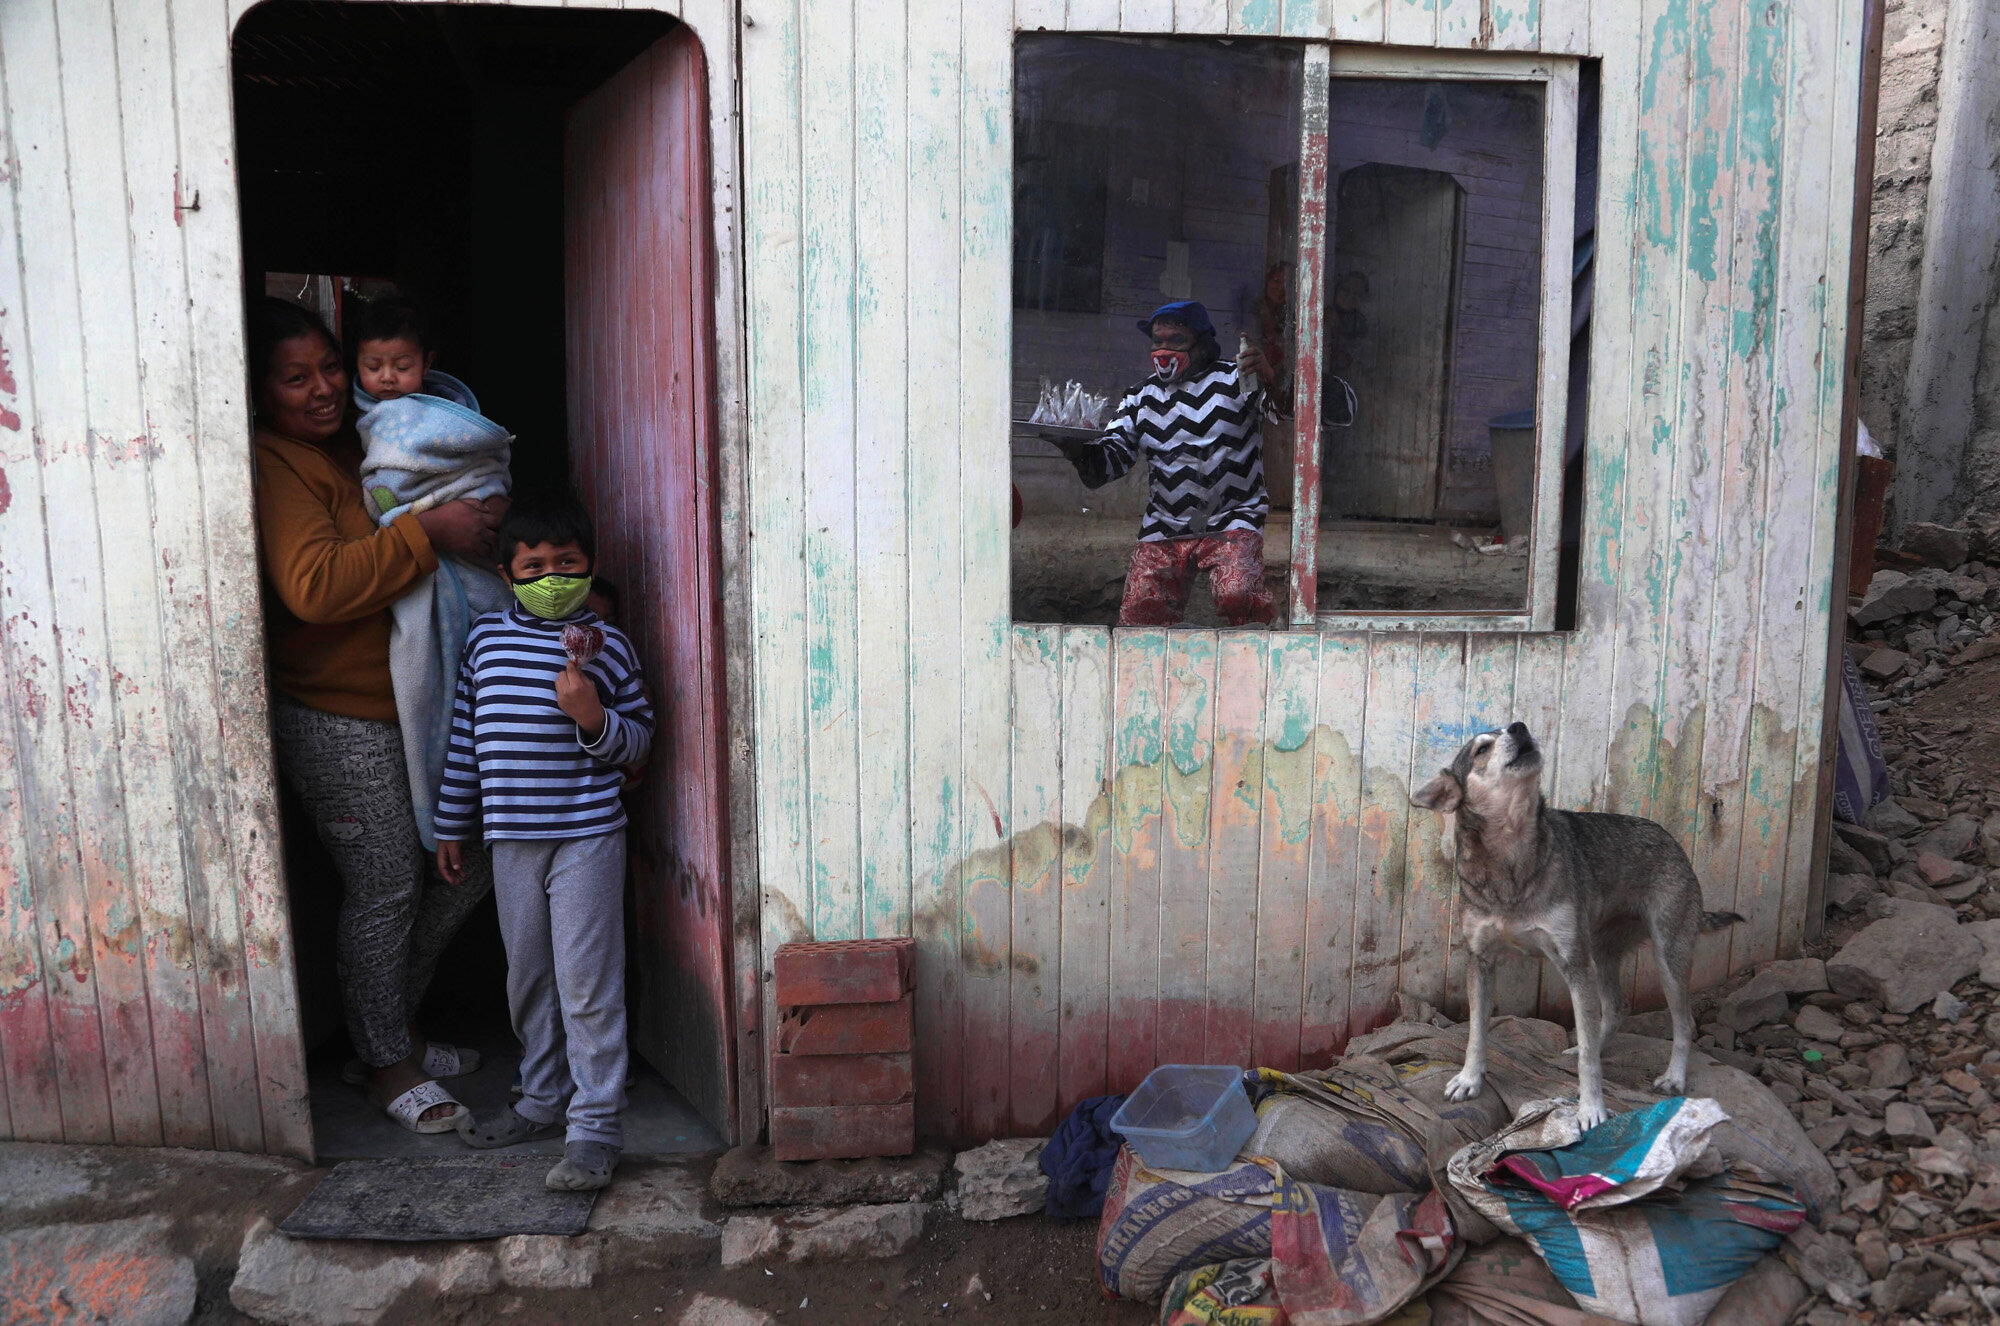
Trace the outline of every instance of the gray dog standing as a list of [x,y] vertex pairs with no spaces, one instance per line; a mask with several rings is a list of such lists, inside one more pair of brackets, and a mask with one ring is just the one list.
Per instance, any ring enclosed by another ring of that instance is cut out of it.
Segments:
[[1561,971],[1571,994],[1577,1035],[1580,1125],[1587,1129],[1605,1120],[1600,1047],[1622,1022],[1627,1008],[1618,969],[1625,954],[1652,940],[1672,1020],[1673,1046],[1669,1066],[1653,1085],[1670,1096],[1683,1093],[1692,1031],[1688,989],[1696,935],[1744,920],[1732,912],[1704,912],[1699,882],[1685,851],[1661,825],[1635,816],[1549,810],[1540,789],[1542,754],[1527,726],[1516,721],[1504,730],[1478,734],[1461,748],[1451,765],[1412,795],[1413,804],[1445,816],[1445,848],[1455,861],[1471,974],[1471,1024],[1464,1067],[1446,1086],[1450,1100],[1475,1097],[1483,1088],[1494,963],[1501,946],[1543,954]]

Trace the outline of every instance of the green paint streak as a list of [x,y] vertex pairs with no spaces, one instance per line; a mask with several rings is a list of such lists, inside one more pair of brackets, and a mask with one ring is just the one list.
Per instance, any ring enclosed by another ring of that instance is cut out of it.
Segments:
[[1739,90],[1741,123],[1739,158],[1742,164],[1738,188],[1742,200],[1762,203],[1756,219],[1752,260],[1745,281],[1749,287],[1748,298],[1732,320],[1732,353],[1744,359],[1765,351],[1776,317],[1776,286],[1780,261],[1778,231],[1783,211],[1783,181],[1778,165],[1783,155],[1785,55],[1784,33],[1769,8],[1753,16],[1746,43],[1746,75]]
[[1246,31],[1269,35],[1277,33],[1281,7],[1280,0],[1245,0],[1240,13],[1241,24]]
[[1300,844],[1309,840],[1316,803],[1314,795],[1314,758],[1310,740],[1312,730],[1308,728],[1306,742],[1296,747],[1273,749],[1264,763],[1265,784],[1275,804],[1279,837],[1287,844]]

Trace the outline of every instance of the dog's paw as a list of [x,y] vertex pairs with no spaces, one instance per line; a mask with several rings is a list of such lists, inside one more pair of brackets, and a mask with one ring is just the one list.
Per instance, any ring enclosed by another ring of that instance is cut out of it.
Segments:
[[1678,1076],[1668,1071],[1654,1079],[1652,1085],[1655,1090],[1664,1096],[1679,1096],[1685,1094],[1685,1081],[1684,1074]]
[[1593,1101],[1583,1101],[1579,1103],[1577,1114],[1578,1123],[1580,1128],[1587,1131],[1606,1121],[1609,1115],[1602,1099]]
[[1445,1089],[1445,1094],[1448,1100],[1455,1102],[1467,1100],[1479,1095],[1483,1086],[1483,1070],[1475,1070],[1468,1067],[1463,1069],[1448,1082]]

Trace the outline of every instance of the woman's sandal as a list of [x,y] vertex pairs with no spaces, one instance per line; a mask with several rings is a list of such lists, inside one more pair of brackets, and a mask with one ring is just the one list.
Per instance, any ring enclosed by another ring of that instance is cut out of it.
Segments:
[[[482,1056],[477,1050],[432,1041],[427,1046],[421,1065],[422,1071],[433,1080],[467,1075],[477,1071],[482,1061]],[[342,1070],[342,1080],[350,1085],[365,1086],[370,1082],[371,1072],[365,1062],[356,1058],[347,1061]]]
[[457,1130],[467,1145],[476,1149],[493,1149],[541,1139],[558,1134],[564,1130],[563,1122],[539,1123],[522,1116],[514,1107],[510,1106],[483,1120],[475,1122],[469,1114]]
[[552,1191],[590,1191],[604,1188],[609,1184],[620,1154],[619,1149],[600,1142],[586,1141],[573,1141],[566,1144],[564,1157],[545,1176],[545,1186]]
[[[412,1132],[420,1134],[436,1134],[455,1130],[471,1119],[471,1112],[435,1081],[426,1080],[411,1088],[387,1103],[384,1109],[388,1116]],[[452,1105],[452,1112],[439,1118],[426,1120],[423,1116],[426,1111],[440,1105]]]

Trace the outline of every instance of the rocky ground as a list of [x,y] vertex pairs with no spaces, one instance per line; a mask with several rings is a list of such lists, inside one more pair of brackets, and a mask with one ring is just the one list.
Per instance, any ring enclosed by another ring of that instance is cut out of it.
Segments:
[[1930,556],[1949,565],[1878,572],[1853,612],[1850,648],[1868,682],[1894,794],[1857,826],[1836,824],[1827,882],[1828,922],[1809,959],[1775,964],[1732,989],[1710,993],[1703,1033],[1713,1051],[1757,1072],[1791,1108],[1829,1157],[1844,1187],[1842,1208],[1815,1234],[1795,1236],[1787,1257],[1815,1293],[1802,1318],[1816,1326],[1853,1322],[1984,1322],[2000,1319],[2000,918],[2000,791],[2000,620],[2000,573],[1947,542]]

